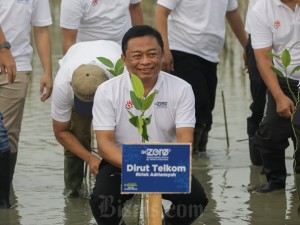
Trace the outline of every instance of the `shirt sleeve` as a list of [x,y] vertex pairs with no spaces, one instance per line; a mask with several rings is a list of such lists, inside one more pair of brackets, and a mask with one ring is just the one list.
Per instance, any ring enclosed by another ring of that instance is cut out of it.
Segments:
[[186,85],[181,94],[178,98],[179,98],[178,107],[175,120],[176,128],[185,127],[194,127],[195,125],[195,103],[194,94],[192,89],[190,85]]
[[232,11],[238,8],[238,4],[236,0],[229,0],[228,2],[227,11]]
[[253,7],[251,17],[251,40],[253,48],[256,49],[264,48],[272,46],[273,40],[273,34],[271,28],[268,24],[267,20],[266,13],[262,4],[257,4]]
[[93,110],[92,109],[93,117],[93,126],[94,130],[114,130],[116,125],[115,112],[113,106],[112,98],[112,94],[106,87],[106,85],[102,85],[105,83],[99,86],[96,92],[94,99]]
[[170,0],[172,1],[168,0],[158,0],[157,3],[158,4],[165,7],[166,8],[167,8],[172,11],[173,10],[174,10],[181,0]]
[[84,11],[85,7],[82,1],[80,0],[62,0],[61,4],[60,23],[60,27],[70,29],[79,29],[80,23],[81,20],[84,14]]
[[37,0],[33,8],[32,16],[31,21],[32,26],[40,27],[52,25],[52,19],[50,9],[49,1],[47,0]]

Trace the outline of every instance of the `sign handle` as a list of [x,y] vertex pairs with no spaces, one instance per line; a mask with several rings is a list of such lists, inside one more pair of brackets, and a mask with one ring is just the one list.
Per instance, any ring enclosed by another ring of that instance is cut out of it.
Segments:
[[148,224],[151,225],[162,225],[162,194],[160,193],[156,194],[149,194],[148,197],[148,206],[149,220]]

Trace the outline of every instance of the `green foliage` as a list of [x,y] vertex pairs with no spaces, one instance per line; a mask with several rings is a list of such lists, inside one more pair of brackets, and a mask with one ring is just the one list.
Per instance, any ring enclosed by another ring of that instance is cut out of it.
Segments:
[[117,76],[123,73],[124,71],[124,64],[121,58],[119,59],[118,60],[115,65],[114,65],[112,61],[104,57],[97,57],[97,59],[107,67],[109,68],[107,69],[112,75]]
[[131,117],[129,120],[130,123],[138,129],[138,133],[142,136],[142,142],[149,141],[149,137],[147,129],[147,124],[148,126],[151,122],[151,114],[148,118],[144,116],[146,110],[149,109],[153,102],[155,97],[158,92],[156,90],[152,93],[146,98],[144,96],[144,89],[143,85],[141,81],[136,75],[132,74],[131,75],[131,82],[133,87],[133,91],[130,92],[131,102],[132,100],[133,105],[137,110],[141,111],[141,115],[139,116],[134,115],[133,113],[128,110],[129,113]]
[[290,52],[295,46],[299,44],[299,42],[295,42],[289,49],[284,49],[280,55],[276,55],[276,54],[270,52],[266,53],[266,55],[274,57],[276,61],[280,68],[277,68],[273,66],[271,67],[272,71],[282,78],[285,78],[290,92],[293,98],[294,103],[298,102],[297,101],[297,99],[295,95],[292,91],[290,87],[289,80],[289,78],[291,78],[293,74],[299,70],[300,70],[300,65],[298,65],[292,69],[292,70],[289,74],[288,72],[288,68],[290,65],[292,60],[291,57]]

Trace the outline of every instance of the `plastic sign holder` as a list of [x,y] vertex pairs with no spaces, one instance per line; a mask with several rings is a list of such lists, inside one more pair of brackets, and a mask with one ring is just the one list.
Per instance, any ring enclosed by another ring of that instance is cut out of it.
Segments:
[[124,144],[122,147],[122,168],[121,191],[122,194],[144,194],[148,195],[148,201],[147,212],[144,212],[144,217],[147,221],[149,225],[161,225],[162,223],[161,217],[162,213],[162,194],[190,193],[191,185],[191,144],[181,143],[148,144],[147,144],[143,143],[139,144]]

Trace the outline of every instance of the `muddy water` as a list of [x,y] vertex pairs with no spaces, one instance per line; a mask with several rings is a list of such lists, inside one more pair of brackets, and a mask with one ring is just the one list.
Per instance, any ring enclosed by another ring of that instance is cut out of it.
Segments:
[[[246,129],[246,118],[249,114],[248,106],[250,102],[249,83],[247,75],[242,69],[241,50],[238,43],[229,31],[226,39],[226,43],[218,69],[219,84],[218,85],[216,105],[214,112],[214,125],[209,137],[207,153],[193,159],[193,172],[203,185],[210,200],[205,213],[193,224],[222,225],[232,224],[245,225],[261,225],[270,224],[274,225],[293,224],[300,224],[300,220],[296,214],[297,201],[292,172],[292,148],[287,149],[286,160],[288,173],[286,190],[267,194],[249,193],[246,187],[250,184],[256,185],[265,182],[264,176],[260,175],[260,168],[250,166],[247,141],[240,141],[247,138]],[[41,71],[36,53],[33,60],[34,69],[25,109],[20,144],[20,150],[12,189],[11,198],[14,208],[7,210],[0,210],[0,225],[85,225],[96,224],[89,209],[88,200],[84,198],[74,199],[67,199],[63,193],[63,148],[58,144],[53,136],[50,113],[50,101],[43,103],[39,102],[38,85]],[[53,69],[55,74],[58,68],[57,60],[61,57],[60,44],[59,17],[60,0],[51,0],[54,24],[51,28],[53,51]],[[155,0],[143,0],[143,6],[145,13],[146,23],[153,24]],[[225,98],[225,106],[227,115],[229,148],[227,145],[223,114],[222,91]],[[247,1],[241,0],[240,5],[243,16],[247,6]],[[92,181],[87,180],[86,184],[89,191]]]

